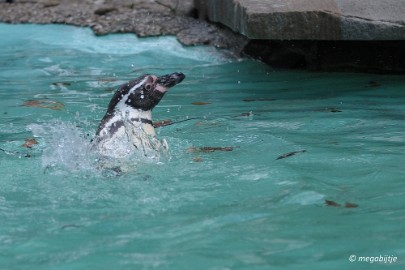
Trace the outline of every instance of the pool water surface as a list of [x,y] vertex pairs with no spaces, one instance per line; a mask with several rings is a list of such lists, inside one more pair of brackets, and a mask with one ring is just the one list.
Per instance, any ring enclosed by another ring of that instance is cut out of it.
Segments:
[[[0,25],[0,262],[0,269],[340,269],[403,269],[405,265],[405,184],[405,76],[367,74],[319,73],[274,69],[254,60],[229,58],[226,53],[207,47],[182,47],[174,37],[138,38],[128,33],[95,37],[90,29],[59,25]],[[187,79],[170,90],[154,110],[154,120],[172,124],[157,128],[158,136],[169,143],[169,154],[159,160],[137,159],[128,161],[134,169],[119,176],[100,171],[96,165],[96,157],[87,150],[115,88],[144,73],[161,75],[173,72],[183,72]],[[396,262],[371,262],[368,257],[397,257]]]

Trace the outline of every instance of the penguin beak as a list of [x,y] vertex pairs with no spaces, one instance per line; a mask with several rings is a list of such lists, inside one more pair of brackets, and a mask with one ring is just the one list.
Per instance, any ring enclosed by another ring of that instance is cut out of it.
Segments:
[[185,77],[186,76],[182,73],[176,72],[174,73],[165,75],[158,77],[157,84],[162,86],[165,88],[170,88],[181,82],[182,82]]

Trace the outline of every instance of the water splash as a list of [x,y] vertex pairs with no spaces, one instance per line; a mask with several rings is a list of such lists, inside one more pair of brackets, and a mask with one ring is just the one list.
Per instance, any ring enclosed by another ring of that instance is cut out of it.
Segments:
[[[106,156],[96,150],[91,141],[92,136],[86,133],[85,129],[74,123],[59,121],[54,121],[50,123],[40,124],[31,124],[26,128],[33,133],[34,137],[40,138],[40,151],[42,151],[42,165],[46,170],[56,174],[72,173],[87,173],[108,176],[131,172],[136,170],[141,164],[150,163],[158,163],[169,160],[170,156],[168,150],[167,144],[165,140],[159,141],[159,143],[162,147],[157,151],[155,150],[158,138],[141,137],[143,151],[133,151],[123,158],[115,158],[110,156]],[[153,146],[151,151],[145,152],[145,148],[150,145]]]
[[43,167],[49,169],[62,170],[70,172],[81,171],[94,171],[96,167],[95,165],[98,155],[90,150],[90,141],[86,133],[79,127],[73,123],[58,121],[49,123],[43,124],[30,124],[28,127],[35,137],[41,138],[41,144],[40,146],[43,152],[42,155],[42,163]]

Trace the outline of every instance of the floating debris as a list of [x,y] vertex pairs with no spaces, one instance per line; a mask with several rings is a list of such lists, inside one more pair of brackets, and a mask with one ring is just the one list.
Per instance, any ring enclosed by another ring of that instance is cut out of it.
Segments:
[[195,105],[208,105],[212,103],[208,102],[203,102],[199,101],[197,102],[193,102],[190,104]]
[[289,152],[278,157],[276,160],[284,159],[285,158],[290,157],[297,154],[298,153],[303,153],[307,151],[305,150],[299,150],[297,151]]
[[54,82],[50,85],[58,87],[66,87],[71,86],[71,83],[69,82]]
[[206,153],[211,152],[219,151],[228,152],[233,151],[234,148],[232,147],[201,147],[200,149],[201,151]]
[[37,140],[34,138],[27,138],[24,143],[23,145],[22,143],[22,147],[28,148],[32,148],[34,145],[38,144]]
[[346,202],[344,206],[346,208],[357,208],[358,206],[358,204],[354,203]]
[[271,98],[245,98],[247,99],[243,99],[242,101],[246,102],[250,102],[265,101],[274,101],[277,99]]
[[234,148],[232,147],[189,147],[187,150],[187,152],[192,153],[202,152],[203,153],[209,153],[213,152],[218,151],[228,152],[233,151]]
[[153,125],[155,128],[167,126],[175,124],[192,120],[197,119],[195,118],[189,118],[185,119],[176,121],[173,121],[169,119],[165,120],[160,120],[153,122]]
[[328,206],[338,207],[342,206],[338,203],[330,200],[325,200],[325,204]]
[[369,81],[367,85],[365,86],[366,88],[373,87],[378,87],[382,85],[378,82],[376,81]]
[[75,224],[64,224],[66,225],[62,225],[61,228],[62,229],[68,229],[75,228],[79,228],[83,227],[83,226]]
[[157,128],[166,126],[171,125],[174,123],[172,120],[168,119],[169,120],[161,120],[153,122],[153,127]]
[[63,107],[64,109],[64,104],[62,104],[62,103],[50,100],[27,100],[29,101],[25,101],[22,106],[30,107],[43,108],[54,110],[61,110]]
[[[337,207],[341,207],[343,206],[342,205],[334,201],[330,200],[325,200],[326,207],[327,206]],[[357,208],[359,205],[355,203],[347,202],[343,205],[344,208]]]
[[341,112],[343,111],[337,108],[331,107],[333,108],[326,108],[326,111],[335,113],[337,112]]

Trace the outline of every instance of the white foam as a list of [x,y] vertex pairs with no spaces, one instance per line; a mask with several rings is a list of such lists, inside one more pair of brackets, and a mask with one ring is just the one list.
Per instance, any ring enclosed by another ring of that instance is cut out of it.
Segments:
[[[41,142],[38,149],[42,150],[42,166],[46,169],[59,174],[74,172],[82,173],[103,174],[105,170],[110,170],[116,168],[120,168],[123,172],[134,171],[140,164],[153,163],[160,163],[170,157],[168,152],[157,157],[150,155],[147,158],[143,153],[134,151],[124,158],[114,158],[111,156],[106,156],[92,147],[91,140],[94,134],[88,135],[85,130],[74,123],[58,121],[53,122],[41,124],[32,124],[28,125],[27,129],[32,132],[34,137],[41,138],[37,141]],[[89,124],[81,123],[81,127]]]
[[35,137],[41,137],[42,149],[43,149],[42,162],[43,167],[48,168],[52,168],[57,167],[69,171],[94,170],[95,166],[96,157],[90,150],[90,141],[82,130],[73,123],[65,123],[60,121],[56,121],[48,124],[30,124],[28,127]]

